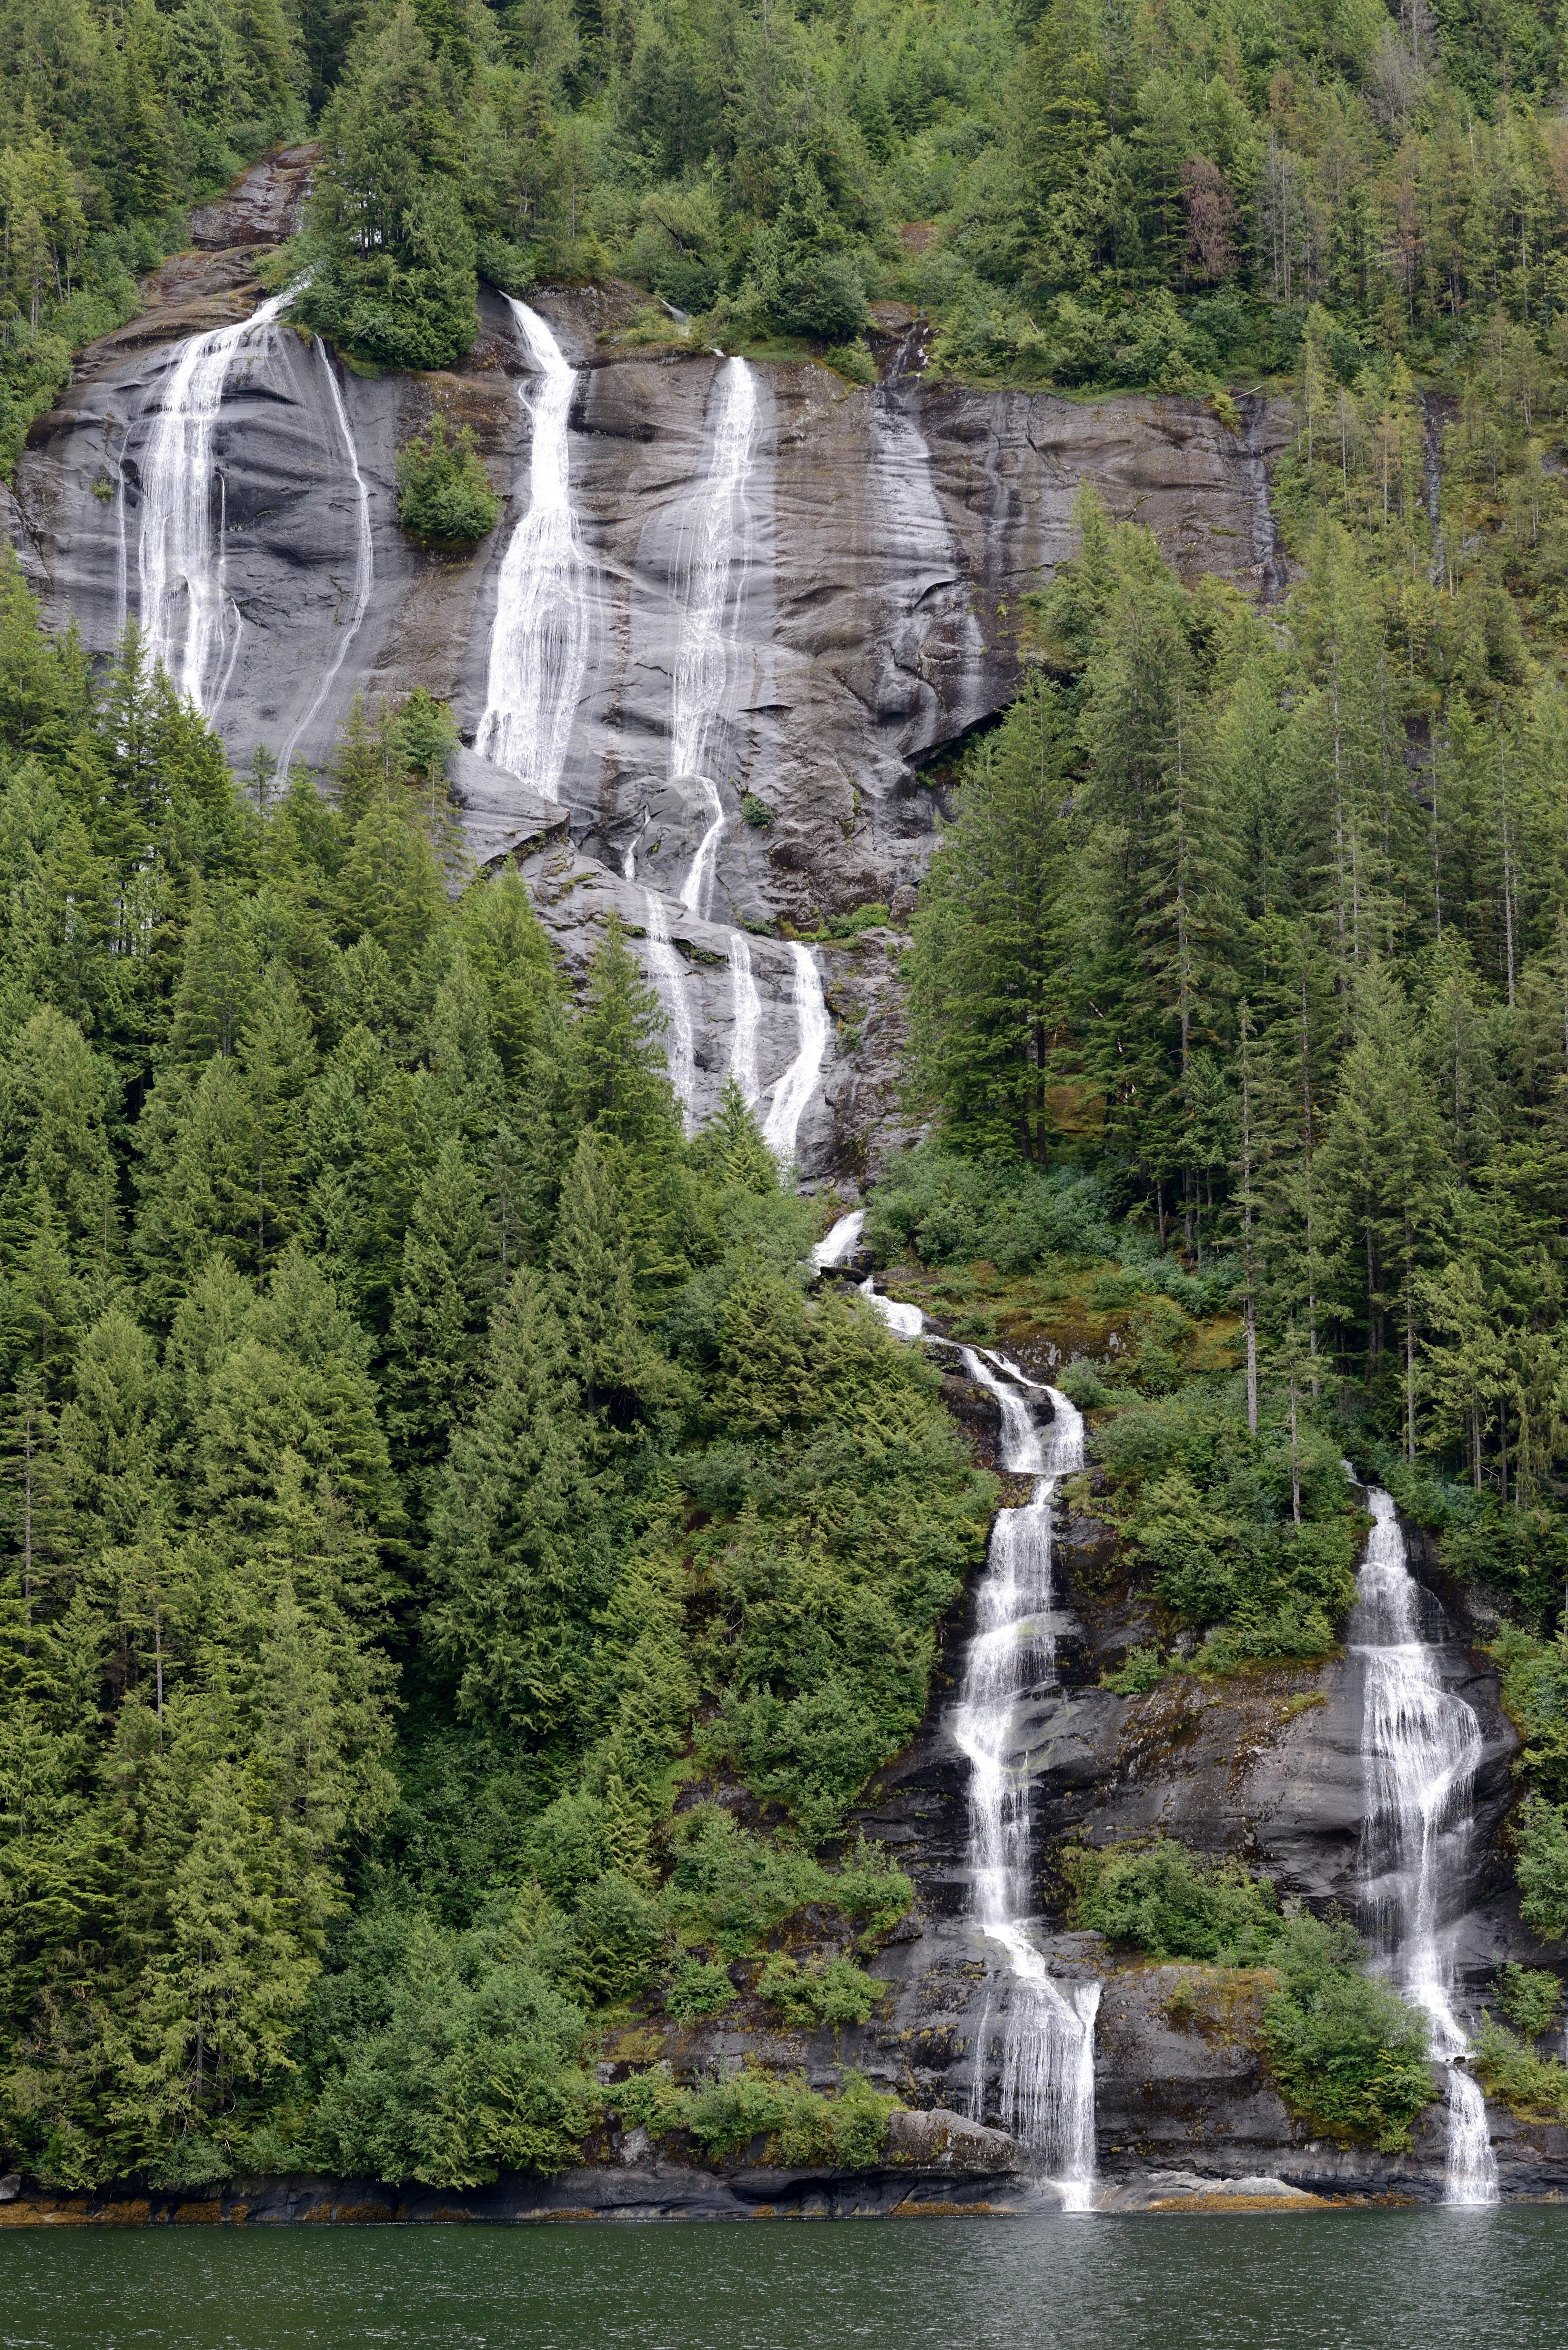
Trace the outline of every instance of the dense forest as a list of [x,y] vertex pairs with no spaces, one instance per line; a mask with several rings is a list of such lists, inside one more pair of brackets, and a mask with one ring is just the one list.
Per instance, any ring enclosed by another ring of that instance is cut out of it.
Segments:
[[[879,1263],[961,1337],[1080,1336],[1060,1381],[1089,1415],[1096,1496],[1154,1597],[1158,1632],[1112,1679],[1127,1695],[1335,1648],[1366,1523],[1349,1498],[1346,1450],[1501,1612],[1496,1652],[1525,1747],[1511,1856],[1533,1929],[1568,1932],[1568,711],[1561,679],[1568,611],[1568,163],[1557,25],[1511,3],[1127,7],[1096,0],[696,0],[659,9],[570,0],[182,0],[0,5],[0,462],[208,198],[269,145],[320,141],[308,217],[274,266],[306,319],[360,367],[446,367],[475,340],[477,289],[620,274],[650,296],[639,334],[703,333],[868,380],[877,300],[929,314],[932,369],[985,382],[1195,393],[1232,430],[1245,388],[1287,390],[1296,425],[1273,492],[1294,584],[1280,607],[1175,577],[1149,534],[1083,499],[1081,553],[1023,610],[1022,696],[966,753],[908,948],[909,1103],[932,1129],[872,1195],[866,1236]],[[982,1553],[995,1488],[939,1403],[937,1370],[803,1262],[825,1213],[774,1165],[738,1093],[690,1137],[668,1082],[659,1006],[613,928],[574,997],[516,876],[468,878],[440,781],[452,725],[426,695],[355,715],[325,781],[241,775],[130,631],[103,673],[40,622],[13,564],[0,582],[0,2162],[67,2188],[136,2173],[177,2187],[303,2168],[457,2185],[568,2160],[613,2112],[714,2154],[770,2133],[784,2158],[864,2158],[888,2101],[753,2073],[702,2089],[647,2070],[607,2088],[593,2072],[606,2018],[722,2014],[742,1982],[790,2022],[863,2021],[909,1880],[845,1827],[857,1793],[921,1720],[940,1625]],[[1352,1970],[1351,1942],[1158,1848],[1149,1863],[1209,1953],[1287,1952],[1277,2070],[1313,2073],[1312,1987]],[[1368,1990],[1365,2033],[1399,2074],[1392,2144],[1427,2080],[1407,2009]],[[1499,2093],[1568,2111],[1563,2074],[1497,2027],[1486,2047]],[[1115,1870],[1077,1884],[1078,1921],[1157,1950]],[[805,1908],[833,1922],[834,1955],[796,1962],[774,1930]]]
[[539,279],[620,272],[735,348],[818,348],[863,376],[868,303],[888,296],[924,305],[939,320],[936,365],[1001,380],[1207,390],[1293,365],[1310,308],[1321,305],[1326,383],[1378,390],[1395,362],[1459,380],[1496,321],[1551,351],[1563,302],[1568,139],[1555,108],[1563,44],[1555,21],[1501,0],[1481,6],[1348,0],[1257,8],[1235,0],[1134,9],[1113,0],[687,0],[658,9],[609,0],[186,1],[99,9],[88,0],[8,0],[0,20],[0,322],[4,330],[4,457],[64,378],[70,348],[135,310],[134,274],[182,242],[183,212],[273,141],[317,136],[322,159],[308,224],[282,269],[308,279],[303,314],[368,364],[445,366],[473,342],[477,277],[519,293]]

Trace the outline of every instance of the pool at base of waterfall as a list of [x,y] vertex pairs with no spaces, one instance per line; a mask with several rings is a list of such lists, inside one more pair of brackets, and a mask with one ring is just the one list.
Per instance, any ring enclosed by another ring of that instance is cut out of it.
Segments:
[[0,2346],[12,2350],[1560,2350],[1568,2296],[1568,2210],[1516,2207],[1482,2212],[1340,2210],[1219,2216],[1002,2220],[938,2218],[805,2228],[770,2223],[302,2230],[39,2230],[0,2235]]

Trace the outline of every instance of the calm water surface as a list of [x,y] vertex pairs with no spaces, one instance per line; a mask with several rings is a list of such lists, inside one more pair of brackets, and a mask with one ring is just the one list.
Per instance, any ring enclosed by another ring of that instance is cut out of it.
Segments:
[[359,2345],[424,2350],[1563,2350],[1568,2342],[1568,2209],[1492,2211],[1346,2212],[1317,2215],[599,2227],[368,2229],[338,2231],[18,2233],[0,2236],[0,2350],[359,2350]]

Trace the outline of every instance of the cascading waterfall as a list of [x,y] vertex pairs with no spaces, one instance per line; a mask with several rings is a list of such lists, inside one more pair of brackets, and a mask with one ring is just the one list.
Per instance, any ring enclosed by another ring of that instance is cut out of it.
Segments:
[[1006,1952],[1012,1979],[1000,2030],[992,2034],[989,2008],[981,2028],[975,2101],[982,2100],[987,2051],[999,2040],[1001,2118],[1056,2183],[1068,2210],[1092,2208],[1095,2164],[1094,2033],[1100,1986],[1094,1981],[1067,1990],[1054,1981],[1031,1936],[1031,1778],[1019,1744],[1019,1711],[1054,1681],[1053,1522],[1057,1484],[1084,1464],[1083,1420],[1064,1394],[1046,1388],[1055,1416],[1047,1427],[1037,1422],[1023,1375],[1003,1358],[963,1351],[967,1375],[995,1396],[1002,1410],[1001,1465],[1035,1480],[1030,1503],[996,1514],[952,1731],[970,1764],[969,1847],[976,1922]]
[[794,964],[793,998],[796,1013],[799,1043],[796,1055],[777,1083],[763,1128],[764,1139],[781,1162],[794,1159],[801,1118],[816,1087],[827,1046],[829,1025],[820,975],[812,951],[801,941],[790,942]]
[[672,775],[698,784],[708,822],[680,889],[680,901],[690,913],[705,917],[711,902],[718,847],[726,821],[718,786],[706,771],[715,730],[723,716],[730,675],[732,588],[737,553],[742,549],[757,420],[756,380],[744,359],[730,359],[719,369],[705,476],[687,512],[676,552],[673,589],[681,618],[672,682],[670,760]]
[[814,1270],[820,1272],[847,1262],[858,1248],[864,1223],[864,1211],[856,1209],[840,1217],[812,1250],[810,1261]]
[[1358,1578],[1351,1645],[1366,1674],[1362,1750],[1369,1795],[1360,1867],[1370,1929],[1397,1984],[1430,2018],[1431,2053],[1446,2072],[1448,2120],[1447,2201],[1473,2207],[1499,2200],[1483,2092],[1463,2063],[1469,2044],[1452,2007],[1453,1974],[1442,1931],[1453,1919],[1455,1887],[1462,1887],[1473,1833],[1472,1786],[1483,1747],[1478,1717],[1465,1700],[1441,1687],[1431,1630],[1443,1631],[1438,1602],[1409,1574],[1405,1539],[1391,1495],[1369,1487],[1366,1499],[1375,1522]]
[[[670,774],[699,788],[706,824],[680,885],[680,902],[688,913],[704,920],[710,915],[719,848],[727,821],[718,785],[708,770],[731,689],[736,613],[735,574],[745,555],[749,484],[753,468],[758,414],[755,375],[743,359],[725,359],[716,376],[704,473],[685,515],[673,565],[673,594],[680,618],[671,691]],[[792,941],[792,996],[797,1022],[797,1053],[776,1083],[764,1125],[764,1139],[781,1162],[794,1157],[801,1118],[818,1084],[830,1033],[820,974],[809,948]],[[748,942],[741,931],[728,931],[732,1019],[730,1069],[749,1105],[760,1097],[757,1043],[762,1011]],[[670,1076],[690,1112],[695,1075],[683,969],[660,911],[659,928],[649,920],[649,960],[671,1023]]]
[[921,1309],[915,1305],[888,1298],[877,1289],[874,1276],[868,1275],[859,1285],[860,1291],[895,1336],[915,1340],[921,1336],[926,1318]]
[[587,581],[590,565],[580,540],[571,498],[567,419],[577,378],[544,318],[514,297],[505,297],[537,380],[518,393],[531,425],[527,506],[512,532],[501,567],[490,644],[485,706],[474,738],[477,753],[550,801],[558,798],[587,663],[589,631]]
[[165,384],[141,465],[141,515],[138,552],[140,619],[150,658],[162,662],[177,689],[210,716],[220,705],[239,650],[240,616],[226,592],[223,481],[219,475],[219,513],[215,528],[213,509],[213,443],[229,369],[241,346],[270,328],[298,289],[293,286],[262,304],[248,319],[192,338],[181,348]]
[[374,576],[373,541],[369,491],[358,462],[357,446],[335,368],[323,339],[315,337],[314,348],[325,377],[334,416],[355,492],[356,557],[354,606],[347,627],[341,630],[334,655],[320,678],[311,702],[284,746],[278,765],[285,775],[288,774],[296,747],[320,711],[363,622],[369,603]]

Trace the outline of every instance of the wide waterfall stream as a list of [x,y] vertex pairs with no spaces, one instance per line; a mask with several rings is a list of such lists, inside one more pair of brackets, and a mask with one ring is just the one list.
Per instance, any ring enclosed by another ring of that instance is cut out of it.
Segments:
[[[680,624],[670,690],[670,779],[695,792],[703,827],[679,888],[680,903],[691,916],[710,919],[718,854],[729,817],[712,768],[733,692],[750,536],[749,486],[754,468],[758,421],[756,377],[745,359],[723,360],[711,398],[702,472],[682,515],[670,584]],[[782,1163],[794,1158],[801,1118],[818,1085],[831,1034],[819,970],[808,946],[792,941],[792,993],[797,1024],[797,1052],[777,1080],[763,1124],[764,1139]],[[695,1028],[686,996],[686,967],[670,935],[668,913],[653,890],[644,889],[649,962],[670,1025],[669,1058],[671,1081],[691,1119],[696,1101]],[[763,1094],[756,1047],[762,1010],[748,940],[742,931],[726,925],[732,1030],[728,1068],[750,1106]],[[635,879],[636,845],[627,851],[626,872]]]
[[589,562],[581,544],[571,495],[567,420],[577,379],[545,319],[517,299],[505,297],[535,376],[520,395],[531,425],[526,504],[513,529],[501,567],[490,645],[485,706],[475,736],[476,751],[549,800],[557,800],[587,660],[589,621],[587,588]]
[[1363,1753],[1368,1793],[1361,1864],[1365,1905],[1374,1937],[1398,1987],[1430,2018],[1431,2054],[1445,2068],[1448,2122],[1447,2200],[1459,2205],[1487,2205],[1499,2199],[1483,2093],[1465,2064],[1469,2042],[1453,2010],[1453,1967],[1445,1935],[1461,1907],[1473,1827],[1472,1794],[1483,1744],[1476,1713],[1463,1699],[1442,1687],[1438,1671],[1438,1647],[1448,1628],[1438,1603],[1411,1575],[1394,1498],[1380,1488],[1368,1488],[1367,1503],[1375,1521],[1358,1577],[1350,1642],[1366,1673]]
[[[973,2085],[976,2118],[982,2117],[988,2066],[993,2053],[1000,2058],[1000,2118],[1060,2188],[1067,2210],[1091,2209],[1095,2165],[1094,2027],[1100,1989],[1094,1981],[1068,1991],[1054,1980],[1033,1938],[1031,1782],[1024,1717],[1028,1706],[1054,1685],[1053,1522],[1057,1486],[1084,1465],[1083,1419],[1064,1393],[1036,1388],[1006,1357],[962,1351],[967,1376],[994,1395],[1002,1412],[999,1465],[1034,1481],[1031,1502],[996,1513],[952,1731],[970,1763],[969,1846],[973,1915],[984,1933],[1005,1951],[1011,1978],[995,2030],[981,2024]],[[1044,1424],[1034,1397],[1047,1398],[1054,1417]]]
[[175,687],[210,717],[221,703],[238,653],[241,619],[226,588],[223,473],[216,472],[218,514],[213,515],[214,438],[230,367],[244,346],[265,335],[294,296],[293,287],[267,299],[247,319],[192,338],[180,346],[161,392],[152,428],[140,461],[141,512],[138,546],[139,615],[149,654],[164,664]]

